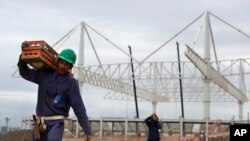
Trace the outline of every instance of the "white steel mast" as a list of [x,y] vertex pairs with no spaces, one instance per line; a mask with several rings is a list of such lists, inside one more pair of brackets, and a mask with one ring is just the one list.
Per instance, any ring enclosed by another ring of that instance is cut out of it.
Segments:
[[82,92],[82,87],[84,82],[83,77],[81,73],[84,65],[84,27],[85,29],[84,25],[85,26],[84,22],[81,22],[80,25],[81,25],[80,32],[80,40],[79,47],[78,58],[78,62],[77,64],[79,68],[79,72],[78,70],[76,75],[78,82],[80,90],[81,95],[83,95]]
[[[81,76],[82,69],[83,71],[84,59],[84,25],[85,27],[84,22],[81,22],[80,25],[81,29],[80,27],[80,41],[79,45],[78,60],[77,64],[79,68],[79,69],[76,74],[76,78],[78,81],[78,83],[80,91],[81,96],[83,96],[82,87],[84,83],[84,79],[82,74]],[[79,124],[77,120],[76,125],[76,138],[78,138],[79,132]]]
[[204,83],[204,87],[203,104],[204,104],[203,117],[205,119],[210,119],[210,66],[210,35],[211,35],[210,30],[211,32],[210,28],[209,11],[205,12],[205,42],[204,55],[204,59],[207,63],[208,65],[207,70],[208,74],[206,78],[205,76],[203,83]]
[[[243,70],[242,61],[240,61],[239,68],[239,75],[240,73],[239,78],[239,90],[243,93],[241,94],[245,94],[244,89],[244,74]],[[243,120],[243,106],[244,102],[240,100],[238,100],[238,116],[239,120]]]

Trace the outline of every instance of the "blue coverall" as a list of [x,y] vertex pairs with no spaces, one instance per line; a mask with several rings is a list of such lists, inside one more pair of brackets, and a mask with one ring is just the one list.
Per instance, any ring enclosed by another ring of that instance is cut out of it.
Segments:
[[151,120],[151,116],[147,117],[144,121],[148,127],[149,132],[147,141],[160,141],[160,136],[159,129],[161,129],[161,125],[160,125],[159,121],[153,122]]
[[[91,135],[91,130],[88,117],[86,111],[84,104],[80,95],[79,87],[77,82],[72,76],[68,74],[62,75],[58,75],[55,70],[45,69],[32,69],[28,67],[27,63],[20,59],[19,58],[18,66],[20,75],[25,79],[32,82],[38,84],[38,96],[36,108],[36,116],[45,116],[62,115],[68,118],[70,107],[72,107],[77,118],[86,135]],[[63,136],[64,128],[64,124],[63,120],[50,120],[44,122],[47,126],[47,131],[42,133],[41,134],[41,141],[61,141]]]

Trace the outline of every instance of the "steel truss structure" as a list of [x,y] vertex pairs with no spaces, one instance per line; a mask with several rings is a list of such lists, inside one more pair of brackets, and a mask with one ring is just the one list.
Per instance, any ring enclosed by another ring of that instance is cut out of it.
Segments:
[[[146,62],[140,65],[137,63],[133,63],[137,69],[135,71],[135,77],[137,89],[144,90],[144,94],[139,91],[139,98],[150,101],[157,100],[157,102],[173,102],[180,101],[179,75],[178,68],[178,62]],[[121,64],[112,64],[102,65],[102,68],[99,66],[87,66],[82,68],[81,72],[84,82],[93,85],[109,89],[115,92],[106,95],[106,98],[117,100],[118,99],[123,100],[127,100],[126,94],[133,96],[132,79],[131,75],[132,75],[130,63],[125,63]],[[204,77],[196,67],[190,62],[181,62],[182,72],[183,89],[184,99],[187,102],[199,102],[203,100],[203,83]],[[239,59],[235,60],[222,60],[218,62],[210,62],[212,66],[217,66],[217,63],[219,64],[220,74],[232,82],[237,86],[241,83],[246,83],[248,77],[249,79],[250,69],[250,59]],[[211,102],[229,102],[236,101],[236,99],[225,91],[215,84],[211,84]],[[249,90],[245,88],[245,84],[242,90],[245,95],[249,96]],[[79,67],[75,67],[74,73],[80,71]],[[157,98],[155,99],[154,95],[150,94],[157,94]],[[244,73],[240,72],[243,68]],[[105,72],[105,76],[103,73]],[[239,81],[244,80],[241,82]]]
[[[85,83],[86,83],[111,90],[112,92],[105,96],[106,98],[117,99],[127,99],[127,95],[134,96],[132,81],[131,63],[106,64],[102,64],[97,51],[88,30],[90,30],[97,34],[111,45],[129,57],[133,59],[135,68],[134,74],[135,78],[137,95],[140,99],[152,102],[155,107],[157,102],[173,102],[180,101],[180,95],[178,63],[180,63],[182,71],[181,73],[181,77],[183,84],[183,89],[184,101],[190,102],[203,101],[204,103],[204,118],[209,118],[210,108],[209,110],[210,102],[215,102],[238,101],[240,109],[239,116],[242,120],[242,106],[244,102],[248,101],[249,91],[247,84],[249,84],[250,63],[250,59],[218,60],[215,47],[209,16],[212,16],[241,33],[248,38],[250,38],[250,36],[221,19],[210,12],[206,11],[172,37],[143,59],[140,61],[136,59],[110,40],[86,23],[82,22],[74,27],[64,36],[52,46],[56,50],[61,47],[63,43],[67,41],[74,32],[80,27],[80,43],[78,57],[78,62],[73,71],[80,87]],[[196,64],[189,61],[176,62],[161,61],[163,62],[151,62],[147,60],[189,27],[201,17],[203,17],[204,26],[202,25],[195,38],[192,48],[196,45],[196,41],[202,28],[205,28],[205,57],[206,65],[210,67],[216,68],[216,71],[221,78],[225,78],[225,82],[230,82],[231,86],[240,93],[238,98],[230,94],[230,90],[225,89],[228,84],[223,84],[219,87],[218,84],[212,83],[208,76],[204,75]],[[92,65],[88,66],[84,65],[84,54],[85,38],[87,38],[93,50],[98,61],[98,65]],[[210,44],[211,40],[215,56],[216,61],[211,61],[210,56]],[[239,97],[245,97],[240,100]],[[225,85],[225,87],[220,87]]]

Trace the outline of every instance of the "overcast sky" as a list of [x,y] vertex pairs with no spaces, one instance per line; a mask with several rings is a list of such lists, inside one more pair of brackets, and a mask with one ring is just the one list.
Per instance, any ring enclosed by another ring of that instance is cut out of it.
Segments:
[[[51,45],[55,43],[71,29],[82,21],[86,23],[104,35],[110,40],[126,51],[128,44],[132,46],[135,58],[141,60],[152,52],[204,12],[208,10],[248,34],[250,34],[250,1],[246,0],[190,0],[186,1],[182,0],[123,0],[75,0],[71,1],[67,0],[45,0],[41,1],[27,0],[0,0],[0,46],[1,50],[0,61],[1,68],[0,83],[0,126],[5,125],[5,117],[9,117],[11,126],[20,126],[22,117],[31,115],[35,112],[36,96],[36,92],[37,86],[20,78],[12,78],[11,76],[15,69],[19,54],[21,53],[21,43],[26,40],[44,40]],[[214,36],[218,47],[219,58],[221,59],[230,57],[235,58],[250,58],[249,42],[248,38],[212,17],[211,18],[212,25],[215,32]],[[118,116],[123,117],[127,115],[133,117],[135,114],[133,102],[103,100],[103,89],[97,88],[90,86],[83,87],[84,93],[84,100],[89,116],[93,117],[104,116]],[[158,55],[154,55],[149,59],[169,61],[177,55],[173,53],[171,54],[171,46],[178,40],[183,47],[180,50],[185,51],[184,44],[192,44],[196,34],[202,22],[202,18],[186,31],[173,41],[173,43],[161,50]],[[236,103],[224,103],[222,104],[214,104],[211,113],[212,118],[218,118],[222,117],[229,119],[238,112]],[[178,118],[180,114],[180,108],[179,103],[165,103],[158,106],[159,115],[163,118]],[[128,61],[127,57],[116,49],[100,49],[99,52],[107,61],[106,63],[120,63]],[[202,103],[197,103],[193,104],[187,104],[186,108],[187,118],[202,118]],[[139,103],[141,116],[143,118],[151,113],[151,104],[146,102]],[[87,53],[85,60],[86,65],[92,65],[91,59],[91,53]],[[79,40],[73,40],[65,46],[69,47],[78,46]],[[236,107],[228,109],[226,114],[222,107]],[[245,106],[244,116],[250,107]],[[194,110],[198,111],[196,115],[190,114]],[[114,106],[121,110],[112,109]],[[80,35],[77,31],[76,36]],[[97,45],[103,43],[97,43],[94,41]],[[86,48],[87,51],[91,49]]]

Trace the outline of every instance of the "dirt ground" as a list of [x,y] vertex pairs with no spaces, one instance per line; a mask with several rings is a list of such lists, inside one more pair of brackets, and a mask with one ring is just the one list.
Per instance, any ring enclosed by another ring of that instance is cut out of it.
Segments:
[[[130,136],[124,137],[126,136],[110,136],[104,137],[92,136],[91,141],[146,141],[147,139],[146,137],[142,137]],[[161,141],[179,141],[179,137],[175,136],[171,136],[173,137],[163,137],[162,136]],[[72,139],[63,139],[63,141],[83,141],[84,139],[84,137],[81,137],[77,139],[70,138]]]

